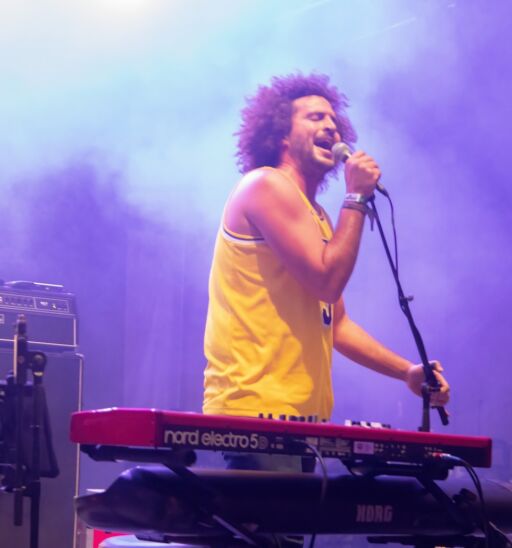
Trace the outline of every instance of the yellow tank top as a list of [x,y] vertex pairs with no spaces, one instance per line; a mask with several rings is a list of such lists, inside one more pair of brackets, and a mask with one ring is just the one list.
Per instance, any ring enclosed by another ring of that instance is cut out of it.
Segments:
[[[222,225],[217,237],[209,283],[209,304],[205,335],[205,354],[208,361],[205,372],[204,413],[250,416],[261,414],[313,417],[318,420],[329,420],[333,405],[331,370],[333,307],[314,298],[288,272],[280,260],[262,238],[254,238],[232,232]],[[332,236],[332,230],[324,212],[319,215],[302,192],[296,187],[319,227],[319,235],[326,243]]]

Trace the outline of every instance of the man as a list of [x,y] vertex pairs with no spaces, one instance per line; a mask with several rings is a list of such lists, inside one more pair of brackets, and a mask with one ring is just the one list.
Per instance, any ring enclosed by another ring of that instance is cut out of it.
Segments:
[[[355,265],[367,209],[366,202],[372,195],[381,174],[376,161],[361,150],[356,152],[347,160],[345,167],[346,193],[334,228],[316,199],[327,175],[337,170],[331,147],[340,140],[351,145],[355,140],[355,133],[345,113],[347,99],[330,85],[327,76],[296,74],[273,79],[270,87],[261,87],[242,112],[243,123],[239,132],[238,157],[244,175],[228,199],[216,244],[210,279],[210,299],[205,337],[205,352],[208,362],[205,373],[204,413],[229,415],[305,417],[309,420],[329,420],[333,406],[331,359],[333,347],[351,360],[384,374],[404,381],[415,393],[420,394],[424,377],[422,366],[413,364],[380,344],[349,318],[341,296]],[[448,402],[449,389],[437,362],[435,374],[442,388],[432,396],[432,405],[444,405]]]

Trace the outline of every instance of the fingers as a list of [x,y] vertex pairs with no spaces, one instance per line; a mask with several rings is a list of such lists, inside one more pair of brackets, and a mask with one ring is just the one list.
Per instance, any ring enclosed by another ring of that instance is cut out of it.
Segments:
[[435,371],[439,371],[440,372],[444,371],[444,369],[439,361],[435,360],[428,361],[433,367]]
[[449,393],[447,392],[444,393],[440,392],[435,392],[431,394],[431,396],[430,403],[431,407],[443,407],[447,405],[449,401]]
[[[439,385],[439,389],[433,390],[430,394],[430,400],[431,406],[436,407],[440,406],[444,407],[449,401],[450,397],[450,388],[448,383],[442,374],[443,368],[438,361],[432,361],[430,362],[433,367],[433,373]],[[412,391],[421,396],[421,386],[425,379],[422,365],[418,364],[410,369],[409,374],[408,384]]]
[[372,157],[361,151],[357,151],[347,160],[347,164],[355,166],[368,170],[379,170],[379,167],[377,163]]
[[447,404],[450,398],[450,388],[448,383],[441,373],[440,373],[443,369],[439,362],[431,363],[434,367],[434,375],[440,386],[439,390],[432,393],[431,398],[431,406],[443,406]]
[[373,193],[376,184],[381,175],[380,168],[374,159],[362,151],[357,151],[346,161],[345,172],[345,176],[347,184],[347,189],[352,192],[360,192],[369,195]]

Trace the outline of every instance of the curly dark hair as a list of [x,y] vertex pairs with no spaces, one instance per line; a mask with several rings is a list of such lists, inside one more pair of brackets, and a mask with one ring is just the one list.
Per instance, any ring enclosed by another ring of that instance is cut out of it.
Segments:
[[348,101],[345,95],[339,92],[336,87],[330,85],[328,76],[320,74],[312,74],[306,77],[301,72],[280,77],[273,77],[270,86],[260,86],[254,96],[247,98],[245,108],[241,111],[242,123],[239,131],[235,133],[238,138],[237,162],[242,173],[264,166],[276,167],[279,163],[281,150],[281,141],[291,132],[292,109],[292,102],[297,98],[314,95],[323,97],[328,100],[336,114],[338,130],[343,141],[349,145],[353,144],[357,138],[356,133],[345,111],[348,106]]

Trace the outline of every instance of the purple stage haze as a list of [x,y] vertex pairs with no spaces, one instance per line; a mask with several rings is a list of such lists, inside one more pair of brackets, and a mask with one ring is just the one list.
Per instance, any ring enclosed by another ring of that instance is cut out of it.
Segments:
[[[0,138],[1,278],[61,283],[77,296],[80,318],[81,351],[86,355],[84,407],[135,406],[200,411],[202,396],[202,340],[207,304],[208,271],[223,204],[238,177],[234,156],[238,114],[247,96],[274,74],[315,71],[328,73],[350,99],[350,114],[359,136],[358,145],[376,157],[395,204],[402,283],[407,294],[413,294],[412,310],[431,358],[441,359],[452,388],[451,425],[444,429],[433,414],[434,430],[492,437],[496,439],[496,464],[489,474],[500,479],[511,479],[512,420],[508,405],[512,391],[511,359],[512,329],[512,183],[508,150],[512,150],[512,2],[369,0],[357,1],[257,0],[80,2],[49,2],[43,13],[39,2],[3,7],[0,105],[3,132]],[[381,341],[412,360],[419,361],[412,338],[398,304],[393,282],[377,232],[367,225],[356,269],[345,294],[349,314]],[[336,355],[333,370],[336,399],[334,420],[376,420],[398,428],[417,429],[422,404],[398,381],[380,377]],[[342,181],[333,181],[320,200],[334,217],[345,189]],[[101,487],[105,472],[86,464],[83,487]],[[379,195],[377,204],[390,236],[388,205]]]

